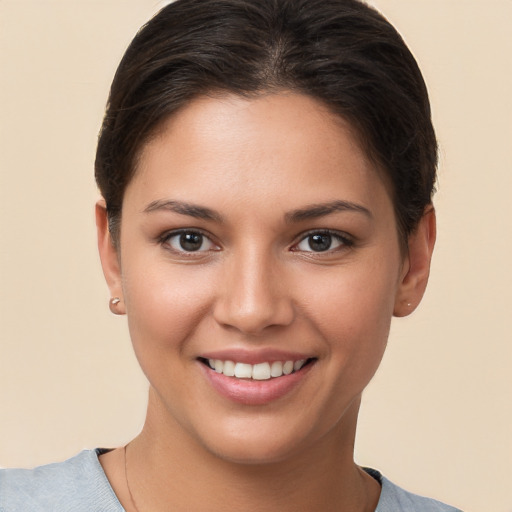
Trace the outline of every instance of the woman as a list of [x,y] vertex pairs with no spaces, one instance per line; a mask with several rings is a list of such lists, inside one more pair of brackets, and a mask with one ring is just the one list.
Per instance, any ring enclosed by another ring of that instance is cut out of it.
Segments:
[[5,470],[0,479],[0,510],[123,510],[139,512],[207,510],[438,511],[455,509],[403,491],[374,470],[357,467],[352,456],[361,394],[378,367],[386,345],[391,317],[408,315],[418,306],[426,286],[435,238],[435,214],[431,203],[437,156],[426,89],[417,65],[399,35],[380,14],[357,0],[179,0],[165,8],[139,32],[128,49],[114,78],[96,155],[96,178],[104,200],[96,205],[99,250],[114,314],[126,314],[136,355],[150,383],[147,417],[142,433],[122,449],[85,451],[69,461],[32,470]]

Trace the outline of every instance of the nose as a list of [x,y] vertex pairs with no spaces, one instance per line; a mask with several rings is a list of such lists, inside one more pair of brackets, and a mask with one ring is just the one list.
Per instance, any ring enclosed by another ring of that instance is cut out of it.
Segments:
[[214,317],[221,326],[233,328],[245,334],[258,335],[267,331],[269,327],[285,326],[292,323],[294,316],[294,308],[290,290],[286,283],[282,266],[271,255],[258,253],[254,250],[228,258],[225,262],[222,282],[214,308]]

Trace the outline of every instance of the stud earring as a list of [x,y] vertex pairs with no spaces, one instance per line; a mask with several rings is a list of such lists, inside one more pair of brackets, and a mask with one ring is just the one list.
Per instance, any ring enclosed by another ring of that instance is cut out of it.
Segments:
[[121,299],[118,297],[114,297],[109,300],[109,308],[112,314],[121,315],[125,312],[121,310],[124,308],[119,308],[120,302],[121,304]]

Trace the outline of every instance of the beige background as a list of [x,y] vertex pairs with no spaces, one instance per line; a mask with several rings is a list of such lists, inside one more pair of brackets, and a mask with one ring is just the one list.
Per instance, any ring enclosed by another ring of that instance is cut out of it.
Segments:
[[[131,351],[124,318],[110,316],[107,305],[108,295],[97,260],[92,206],[98,194],[92,177],[95,142],[110,81],[121,54],[138,27],[164,3],[153,0],[0,0],[0,465],[33,465],[66,458],[85,447],[120,445],[138,432],[143,422],[147,386]],[[512,461],[512,157],[512,34],[512,2],[508,0],[379,0],[374,2],[397,26],[419,60],[429,86],[442,156],[438,195],[439,236],[430,287],[421,308],[410,318],[395,321],[385,361],[367,392],[361,416],[356,455],[359,463],[376,467],[405,488],[434,496],[470,511],[512,512],[512,486],[508,475]]]

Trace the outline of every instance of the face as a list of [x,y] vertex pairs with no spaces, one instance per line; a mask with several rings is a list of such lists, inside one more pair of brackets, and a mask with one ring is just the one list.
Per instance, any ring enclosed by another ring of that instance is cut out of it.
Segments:
[[229,460],[249,462],[278,461],[327,439],[352,439],[360,395],[378,367],[385,348],[392,314],[402,296],[410,262],[401,255],[392,203],[387,186],[362,151],[349,126],[310,97],[285,92],[249,100],[233,96],[218,98],[199,98],[175,115],[143,150],[135,176],[127,188],[123,204],[118,269],[106,270],[113,294],[121,295],[135,351],[151,386],[149,409],[169,431],[181,432],[203,449]]

